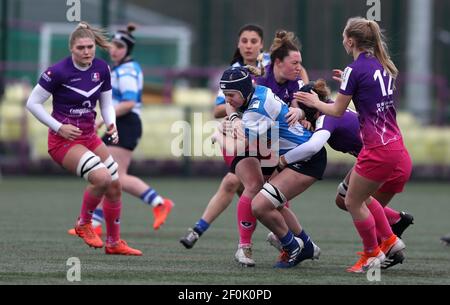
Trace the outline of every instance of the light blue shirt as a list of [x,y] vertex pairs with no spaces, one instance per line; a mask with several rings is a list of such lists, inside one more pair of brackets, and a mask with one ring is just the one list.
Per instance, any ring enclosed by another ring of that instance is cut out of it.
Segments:
[[312,137],[312,132],[304,128],[301,124],[297,122],[291,127],[288,124],[285,117],[289,111],[289,107],[267,87],[261,86],[256,86],[255,91],[249,103],[248,107],[245,111],[242,118],[246,134],[250,141],[255,140],[259,137],[266,137],[271,140],[272,146],[279,145],[279,154],[283,155],[290,150],[308,141]]
[[115,105],[121,102],[126,101],[134,101],[135,105],[131,111],[139,115],[142,104],[143,77],[143,73],[139,64],[135,61],[130,61],[122,64],[114,68],[111,73],[111,81],[113,98],[113,102]]

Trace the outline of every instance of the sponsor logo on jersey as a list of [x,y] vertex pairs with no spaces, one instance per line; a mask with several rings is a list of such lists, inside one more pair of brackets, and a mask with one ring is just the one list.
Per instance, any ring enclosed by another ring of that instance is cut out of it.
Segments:
[[260,105],[260,100],[254,100],[252,104],[250,105],[249,109],[258,109]]
[[352,72],[352,68],[350,67],[346,67],[346,68],[343,72],[341,76],[341,84],[340,89],[345,91],[347,89],[347,85],[351,74]]
[[325,119],[325,115],[321,115],[316,121],[316,125],[315,128],[316,130],[321,129],[323,128],[324,120]]
[[48,72],[42,73],[42,77],[45,81],[49,82],[53,81],[52,80],[50,76],[52,74],[51,71],[46,71]]
[[70,109],[69,113],[73,116],[77,116],[81,117],[83,114],[87,114],[92,112],[92,110],[87,108],[83,108],[75,109],[71,108],[73,109]]

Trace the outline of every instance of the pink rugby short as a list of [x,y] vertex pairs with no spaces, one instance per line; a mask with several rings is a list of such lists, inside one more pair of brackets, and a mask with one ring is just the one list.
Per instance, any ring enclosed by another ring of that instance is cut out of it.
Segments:
[[235,156],[233,155],[227,155],[227,153],[225,149],[222,150],[223,156],[223,158],[225,162],[228,167],[231,167],[232,163],[235,158]]
[[51,131],[49,131],[48,136],[48,152],[52,159],[56,161],[58,164],[62,165],[63,160],[68,151],[74,146],[79,144],[84,146],[91,151],[93,151],[99,147],[103,143],[101,139],[94,133],[85,137],[80,138],[72,141],[65,139]]
[[383,183],[379,190],[380,192],[389,193],[401,193],[410,177],[412,169],[412,162],[408,152],[404,146],[402,140],[400,140],[384,146],[368,149],[363,148],[359,154],[357,160],[355,167],[356,172],[367,179]]

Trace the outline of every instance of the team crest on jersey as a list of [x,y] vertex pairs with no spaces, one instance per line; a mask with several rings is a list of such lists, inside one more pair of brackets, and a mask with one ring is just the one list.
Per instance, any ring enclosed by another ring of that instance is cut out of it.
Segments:
[[93,82],[97,82],[100,81],[100,73],[96,72],[95,72],[91,74],[91,79]]

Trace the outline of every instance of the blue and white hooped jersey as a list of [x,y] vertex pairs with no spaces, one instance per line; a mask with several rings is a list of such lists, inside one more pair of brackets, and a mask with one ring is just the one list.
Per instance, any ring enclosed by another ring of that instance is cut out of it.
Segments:
[[[308,141],[312,137],[312,132],[306,129],[298,122],[290,128],[285,117],[289,110],[289,107],[267,87],[261,86],[256,86],[255,91],[249,104],[243,115],[243,122],[246,134],[250,141],[259,137],[268,137],[272,142],[272,148],[275,144],[279,144],[279,154],[283,155],[290,150]],[[274,132],[278,132],[278,143],[274,143],[275,137]]]
[[[219,89],[215,102],[215,104],[216,106],[225,104],[225,97],[222,90],[220,89]],[[268,53],[263,53],[263,59],[259,68],[265,67],[270,64],[270,54]],[[245,65],[243,63],[238,61],[231,65],[231,67],[241,67]]]
[[112,87],[113,101],[115,105],[123,101],[135,101],[135,105],[132,111],[140,116],[140,111],[142,104],[143,77],[143,73],[139,64],[135,61],[128,61],[116,67],[114,67],[111,73],[111,83]]

